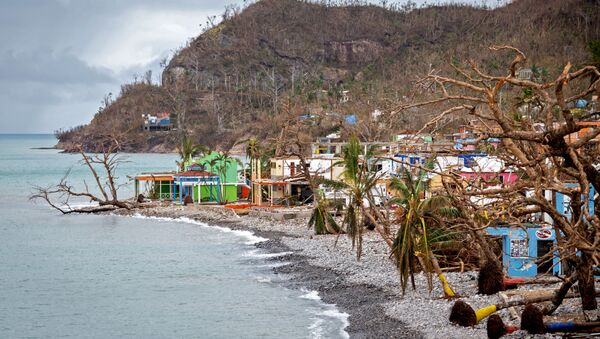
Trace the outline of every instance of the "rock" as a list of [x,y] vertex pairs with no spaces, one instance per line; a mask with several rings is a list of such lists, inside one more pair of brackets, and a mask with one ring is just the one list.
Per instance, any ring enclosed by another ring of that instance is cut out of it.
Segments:
[[380,55],[383,49],[379,43],[371,40],[363,39],[358,40],[348,41],[331,41],[326,43],[325,48],[325,59],[329,62],[334,62],[341,65],[364,64],[375,61]]
[[193,199],[190,195],[186,195],[184,199],[184,205],[186,206],[190,204],[193,204],[194,203]]

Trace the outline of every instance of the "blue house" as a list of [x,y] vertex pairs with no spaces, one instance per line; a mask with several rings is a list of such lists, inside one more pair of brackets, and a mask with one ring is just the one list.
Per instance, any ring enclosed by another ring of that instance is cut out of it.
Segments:
[[[548,272],[551,268],[551,272],[556,275],[561,274],[560,259],[556,251],[552,260],[538,265],[534,262],[551,251],[556,242],[556,235],[554,229],[533,224],[524,224],[516,226],[502,225],[494,227],[490,227],[486,229],[487,233],[494,236],[502,236],[502,261],[509,277],[534,277],[538,274]],[[570,218],[572,214],[570,203],[570,197],[556,191],[554,202],[555,208],[566,217]],[[595,194],[594,188],[590,186],[590,199],[588,206],[590,213],[594,213],[594,205],[593,198]],[[578,184],[565,184],[568,186],[573,187]]]
[[[570,197],[563,194],[559,192],[556,192],[555,205],[556,210],[568,218],[570,218],[572,214],[572,210],[570,204]],[[594,214],[594,198],[595,192],[594,187],[590,184],[589,196],[589,200],[588,209],[590,213]],[[572,183],[567,183],[566,186],[569,187],[575,187],[579,184]],[[582,202],[583,200],[583,193],[582,195]]]
[[560,260],[556,254],[551,261],[545,262],[539,265],[534,262],[538,259],[542,257],[551,251],[556,242],[555,232],[554,229],[533,224],[524,224],[519,226],[503,225],[486,228],[487,233],[494,236],[502,236],[502,257],[503,265],[507,271],[507,276],[512,277],[535,277],[537,274],[550,272],[556,275],[561,273]]

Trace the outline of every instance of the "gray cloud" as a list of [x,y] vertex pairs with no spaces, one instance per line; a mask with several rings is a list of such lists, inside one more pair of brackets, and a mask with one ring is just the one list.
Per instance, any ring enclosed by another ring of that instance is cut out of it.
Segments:
[[61,84],[100,82],[115,82],[114,76],[110,70],[93,67],[88,65],[84,62],[73,55],[65,51],[56,51],[45,48],[22,51],[18,52],[14,51],[6,51],[0,55],[0,78],[2,81],[19,82],[35,82]]
[[208,15],[218,15],[224,8],[223,1],[161,0],[47,0],[5,0],[0,3],[0,73],[0,133],[48,133],[60,128],[66,128],[89,122],[96,112],[104,95],[109,92],[118,93],[121,84],[132,80],[134,74],[142,74],[150,68],[156,76],[160,73],[159,61],[187,40],[201,31],[200,25]]

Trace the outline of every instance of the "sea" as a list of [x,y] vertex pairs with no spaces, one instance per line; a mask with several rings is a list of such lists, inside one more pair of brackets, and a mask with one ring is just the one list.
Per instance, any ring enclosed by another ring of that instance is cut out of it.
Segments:
[[[287,289],[280,276],[274,274],[267,254],[256,248],[254,243],[264,240],[248,232],[235,231],[188,220],[176,220],[104,215],[63,215],[43,203],[28,200],[34,186],[46,187],[57,183],[68,173],[67,179],[75,188],[84,189],[84,181],[91,185],[92,178],[77,154],[65,154],[53,149],[41,149],[57,143],[53,135],[0,135],[0,338],[347,338],[348,315],[321,301],[316,291]],[[125,184],[119,193],[124,197],[133,196],[133,187],[127,178],[141,172],[175,170],[175,154],[122,154],[124,161],[118,169],[119,182]]]

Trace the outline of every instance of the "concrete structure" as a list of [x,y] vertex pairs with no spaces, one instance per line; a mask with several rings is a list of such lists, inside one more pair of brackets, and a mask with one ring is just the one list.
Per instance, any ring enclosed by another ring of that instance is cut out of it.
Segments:
[[556,243],[556,238],[554,229],[533,224],[524,224],[522,225],[500,225],[496,227],[489,227],[486,230],[489,235],[502,237],[502,259],[508,277],[528,277],[532,278],[539,274],[548,272],[556,275],[561,274],[561,267],[557,252],[555,253],[544,262],[536,265],[536,261],[553,251],[553,247]]
[[458,170],[457,173],[472,184],[489,185],[493,186],[498,185],[504,185],[511,184],[517,181],[519,177],[513,170],[505,166],[504,162],[499,158],[491,156],[482,156],[471,159],[465,159],[465,166]]

